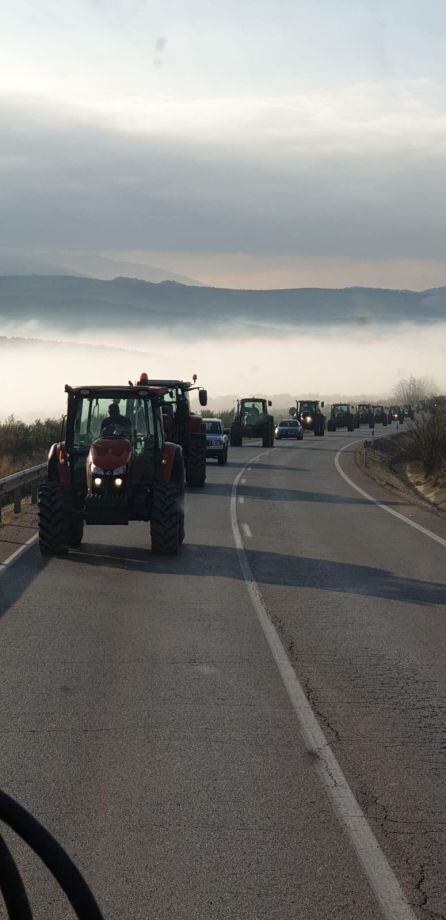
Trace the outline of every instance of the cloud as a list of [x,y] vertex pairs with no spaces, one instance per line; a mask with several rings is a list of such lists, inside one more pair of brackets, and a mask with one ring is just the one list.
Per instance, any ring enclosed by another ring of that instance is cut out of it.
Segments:
[[129,99],[89,108],[45,103],[41,100],[3,99],[0,106],[0,131],[4,138],[0,155],[1,209],[8,247],[187,251],[201,253],[246,252],[256,256],[357,260],[443,260],[446,211],[437,204],[446,179],[446,119],[440,92],[426,80],[407,83],[360,85],[338,92],[271,98],[160,100]]

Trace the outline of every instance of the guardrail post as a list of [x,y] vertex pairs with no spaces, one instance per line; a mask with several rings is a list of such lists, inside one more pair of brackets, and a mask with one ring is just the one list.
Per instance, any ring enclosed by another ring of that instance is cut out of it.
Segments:
[[13,493],[14,497],[14,510],[15,514],[20,514],[21,512],[21,504],[22,492],[21,488],[16,488]]

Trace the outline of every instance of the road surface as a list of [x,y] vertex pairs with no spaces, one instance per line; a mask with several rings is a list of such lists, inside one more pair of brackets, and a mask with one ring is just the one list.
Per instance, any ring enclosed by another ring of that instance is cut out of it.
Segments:
[[[108,920],[318,920],[394,917],[439,919],[446,916],[446,543],[446,522],[381,490],[354,466],[351,444],[359,434],[338,433],[263,450],[257,441],[232,451],[226,468],[209,462],[206,488],[187,493],[187,540],[178,558],[151,558],[147,525],[134,524],[127,528],[88,528],[81,550],[44,563],[35,545],[0,576],[0,786],[31,810],[56,836],[84,874]],[[61,920],[73,916],[46,872],[11,834],[7,834],[31,893],[36,918]],[[348,444],[338,460],[346,474],[371,496],[439,537],[439,541],[379,507],[343,479],[334,465],[337,452]]]

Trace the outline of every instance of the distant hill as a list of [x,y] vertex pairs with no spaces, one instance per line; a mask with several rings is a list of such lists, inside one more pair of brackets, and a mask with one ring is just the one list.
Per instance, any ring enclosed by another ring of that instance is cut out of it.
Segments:
[[181,326],[185,331],[199,336],[218,331],[223,335],[234,336],[237,330],[267,334],[271,331],[338,325],[375,326],[407,322],[423,324],[446,320],[446,287],[422,292],[367,288],[321,289],[316,288],[268,291],[250,291],[188,286],[170,281],[154,283],[122,277],[109,281],[81,277],[50,275],[0,276],[0,318],[9,323],[21,323],[34,320],[66,332],[102,328],[153,329],[168,329]]
[[187,285],[201,286],[199,281],[157,266],[126,261],[94,251],[20,251],[0,249],[0,275],[67,275],[77,277],[88,277],[100,280],[111,280],[119,276],[134,278],[154,283],[170,280]]

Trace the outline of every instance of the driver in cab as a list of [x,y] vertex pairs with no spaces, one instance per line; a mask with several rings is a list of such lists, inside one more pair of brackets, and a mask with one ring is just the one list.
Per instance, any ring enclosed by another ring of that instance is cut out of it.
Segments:
[[130,437],[132,428],[130,419],[126,416],[120,415],[119,407],[116,403],[112,403],[108,409],[109,414],[108,417],[104,418],[101,423],[101,436],[106,437],[118,434],[126,437]]

